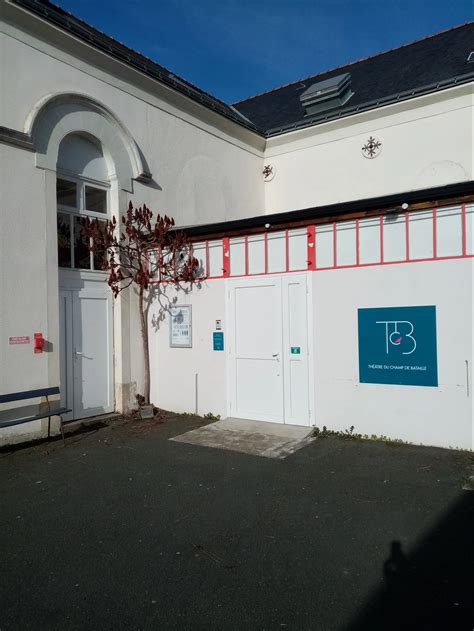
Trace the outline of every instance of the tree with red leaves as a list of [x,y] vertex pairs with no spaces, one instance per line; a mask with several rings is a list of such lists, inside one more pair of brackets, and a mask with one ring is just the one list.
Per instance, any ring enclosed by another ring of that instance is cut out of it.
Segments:
[[174,218],[158,215],[154,219],[152,211],[145,205],[135,208],[131,201],[127,211],[122,217],[120,226],[115,217],[105,222],[97,219],[92,220],[88,219],[85,229],[90,241],[90,249],[100,262],[102,269],[108,272],[107,281],[115,298],[123,291],[132,285],[136,286],[138,301],[144,356],[144,404],[150,404],[150,364],[148,330],[148,301],[152,282],[165,280],[178,286],[182,283],[191,283],[196,279],[198,261],[192,257],[190,243],[183,232],[175,230]]

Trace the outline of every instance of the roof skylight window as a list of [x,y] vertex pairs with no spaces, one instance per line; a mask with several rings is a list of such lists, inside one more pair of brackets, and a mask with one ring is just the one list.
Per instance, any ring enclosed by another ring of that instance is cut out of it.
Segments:
[[300,95],[300,101],[307,115],[317,114],[331,109],[343,106],[353,94],[351,90],[351,76],[348,72],[315,83]]

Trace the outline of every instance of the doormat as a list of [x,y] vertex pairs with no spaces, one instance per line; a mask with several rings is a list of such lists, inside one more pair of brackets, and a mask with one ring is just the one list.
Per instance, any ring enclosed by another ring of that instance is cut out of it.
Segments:
[[310,436],[312,428],[291,426],[255,421],[240,421],[236,419],[225,419],[185,433],[170,439],[172,441],[239,452],[261,457],[283,459],[313,442],[315,438]]

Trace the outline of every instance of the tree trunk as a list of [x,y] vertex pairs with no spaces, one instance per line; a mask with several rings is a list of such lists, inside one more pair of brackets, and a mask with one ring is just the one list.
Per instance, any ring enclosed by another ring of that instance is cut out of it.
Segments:
[[148,336],[147,315],[147,311],[144,299],[144,288],[140,285],[139,296],[139,305],[142,337],[144,356],[144,390],[143,395],[145,399],[145,404],[150,404],[150,369],[149,346]]

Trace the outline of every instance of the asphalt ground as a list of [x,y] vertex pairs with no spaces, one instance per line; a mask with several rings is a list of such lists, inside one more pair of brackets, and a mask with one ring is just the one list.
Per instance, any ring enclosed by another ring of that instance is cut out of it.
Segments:
[[474,492],[460,490],[464,479],[472,472],[473,454],[424,447],[393,446],[377,442],[321,438],[282,461],[171,441],[167,439],[204,424],[204,420],[191,417],[168,417],[163,424],[147,421],[120,421],[103,428],[69,436],[64,449],[60,440],[0,453],[0,631],[22,630],[258,629],[308,629],[320,631],[469,630],[474,628],[473,585],[474,554]]

